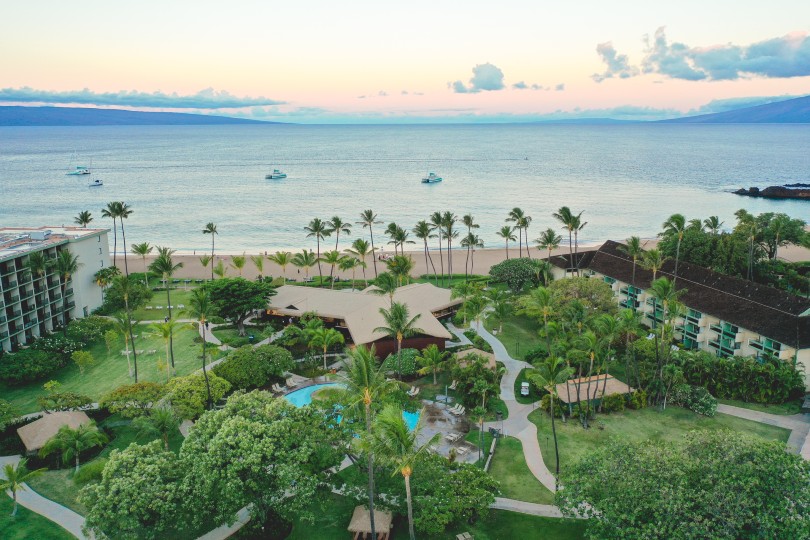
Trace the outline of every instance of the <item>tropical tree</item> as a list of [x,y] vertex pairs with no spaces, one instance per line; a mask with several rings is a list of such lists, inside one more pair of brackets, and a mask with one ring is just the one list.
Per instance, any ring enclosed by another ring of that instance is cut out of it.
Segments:
[[323,286],[323,278],[321,266],[320,241],[329,236],[330,232],[327,221],[326,223],[319,218],[314,218],[304,229],[307,233],[307,238],[312,237],[316,238],[316,251],[318,268],[320,281],[319,286]]
[[[563,206],[556,212],[551,215],[562,223],[564,229],[568,230],[569,238],[569,251],[571,259],[569,263],[579,276],[579,271],[577,258],[578,244],[578,233],[587,223],[581,222],[582,211],[578,214],[574,215],[568,206]],[[572,242],[572,234],[574,238]]]
[[462,223],[467,229],[467,236],[464,238],[468,240],[466,243],[462,239],[462,247],[467,247],[467,254],[465,262],[465,277],[467,274],[467,267],[469,263],[470,253],[472,246],[469,239],[474,236],[472,233],[472,229],[476,229],[480,227],[480,225],[475,223],[472,214],[467,214],[462,217]]
[[540,237],[535,240],[536,245],[539,250],[547,250],[547,262],[550,263],[551,251],[558,248],[563,238],[555,232],[551,227],[542,232]]
[[249,315],[259,310],[266,309],[268,299],[276,293],[275,287],[266,282],[249,281],[239,277],[216,280],[205,285],[211,296],[211,300],[220,316],[231,321],[237,327],[240,336],[245,336],[245,321]]
[[[220,279],[226,277],[227,273],[227,268],[221,259],[217,261],[216,265],[212,265],[212,274],[216,275]],[[212,279],[213,281],[213,276]]]
[[323,368],[325,372],[327,369],[327,364],[326,357],[328,349],[337,345],[344,343],[344,338],[342,334],[333,328],[319,327],[312,331],[309,342],[309,346],[313,348],[317,348],[321,349],[323,357]]
[[258,278],[259,280],[263,279],[264,263],[265,259],[263,255],[250,255],[250,259],[256,268],[258,273]]
[[[43,251],[34,251],[29,254],[24,267],[30,272],[34,280],[35,288],[37,284],[36,281],[44,279],[50,267],[50,260]],[[47,288],[42,286],[40,291],[37,291],[37,294],[44,294]],[[102,302],[103,300],[103,287],[102,289]]]
[[189,301],[189,314],[197,320],[202,339],[202,370],[206,384],[207,396],[207,407],[210,411],[213,405],[211,395],[211,390],[206,367],[206,357],[207,341],[206,332],[208,328],[208,320],[215,314],[215,309],[208,289],[203,287],[198,287],[192,291]]
[[686,229],[686,220],[684,216],[676,213],[670,216],[662,225],[664,231],[658,236],[668,236],[672,235],[677,237],[676,257],[675,259],[674,280],[677,281],[678,268],[680,253],[680,248],[684,233]]
[[83,228],[87,228],[87,226],[94,220],[90,211],[85,210],[80,212],[74,219],[74,223],[79,226]]
[[656,278],[657,274],[668,259],[656,247],[643,252],[641,259],[641,263],[644,268],[652,272],[653,276],[653,282]]
[[230,266],[238,271],[239,277],[243,277],[242,276],[243,269],[246,263],[246,257],[244,254],[240,256],[236,255],[232,256]]
[[361,262],[358,258],[351,256],[344,256],[339,263],[339,269],[344,272],[351,270],[352,274],[352,288],[354,291],[355,277],[356,269],[362,266],[365,271],[365,263]]
[[631,257],[633,262],[632,271],[632,284],[635,288],[635,283],[636,267],[639,259],[643,257],[645,253],[640,239],[638,236],[631,236],[626,241],[625,245],[621,248],[627,255]]
[[411,489],[411,476],[415,467],[420,461],[423,456],[430,452],[430,447],[440,440],[441,434],[437,433],[429,440],[420,445],[418,442],[421,430],[419,425],[411,431],[404,419],[401,411],[395,404],[388,404],[376,417],[374,423],[374,435],[371,445],[373,446],[375,455],[379,456],[380,460],[394,468],[394,475],[401,474],[405,483],[407,509],[410,539],[415,540],[413,509]]
[[162,322],[152,323],[149,327],[156,335],[163,338],[165,346],[166,357],[165,361],[166,363],[167,381],[171,379],[174,371],[174,363],[171,355],[172,339],[173,335],[180,325],[175,319],[171,317]]
[[720,221],[719,216],[711,216],[705,219],[703,223],[704,228],[712,234],[714,235],[718,235],[722,226],[724,222]]
[[407,305],[399,302],[393,302],[390,309],[380,308],[379,311],[385,322],[385,326],[381,326],[374,329],[374,332],[381,332],[396,340],[397,344],[397,372],[401,377],[401,347],[403,339],[423,331],[415,325],[422,314],[417,314],[411,318]]
[[[157,247],[158,255],[154,261],[149,266],[150,271],[162,277],[166,287],[167,301],[168,318],[172,320],[172,307],[170,295],[170,285],[173,274],[184,266],[182,262],[175,264],[171,256],[176,252],[168,247]],[[173,337],[170,331],[168,338],[168,349],[170,354],[171,368],[174,369],[173,342]]]
[[[303,250],[303,251],[294,255],[290,262],[296,267],[305,269],[305,278],[309,279],[309,269],[317,263],[317,258],[315,253],[310,250]],[[277,251],[276,256],[280,253]]]
[[469,273],[467,271],[467,266],[465,262],[465,276],[467,279],[469,275],[473,273],[474,269],[474,254],[476,248],[484,249],[484,243],[477,234],[469,233],[461,242],[462,247],[467,247],[469,260],[470,264]]
[[111,218],[113,221],[114,240],[113,259],[113,265],[116,265],[117,249],[117,228],[116,221],[118,218],[118,214],[120,202],[113,201],[106,204],[108,205],[104,209],[103,207],[101,214],[103,218]]
[[[370,209],[363,211],[360,215],[360,221],[356,222],[357,224],[361,224],[363,228],[367,228],[369,229],[371,244],[371,252],[374,253],[375,251],[373,235],[373,225],[382,224],[382,222],[377,219],[377,214]],[[375,278],[377,277],[376,256],[374,259],[374,264]]]
[[437,238],[438,238],[440,262],[440,267],[442,282],[444,285],[444,268],[442,251],[443,247],[442,241],[443,229],[443,218],[441,212],[437,211],[430,215],[430,223],[434,230],[438,233]]
[[108,440],[106,436],[91,422],[73,429],[68,426],[62,426],[57,433],[50,439],[45,444],[40,450],[40,456],[45,457],[55,452],[61,452],[62,461],[66,463],[72,460],[76,463],[74,472],[78,472],[80,464],[80,453],[91,448],[104,445]]
[[340,264],[345,257],[335,250],[331,250],[324,253],[323,257],[319,258],[319,264],[321,261],[330,265],[330,288],[334,289],[334,270],[336,266]]
[[417,372],[422,375],[432,373],[433,377],[433,385],[437,384],[437,373],[445,369],[449,364],[448,353],[439,349],[436,344],[431,344],[421,351],[421,355],[416,359],[423,367]]
[[374,282],[375,288],[371,292],[380,296],[385,295],[389,296],[389,301],[393,306],[393,297],[398,286],[398,280],[391,272],[383,272],[378,275]]
[[428,240],[437,236],[433,235],[434,227],[425,220],[420,220],[412,230],[416,238],[417,238],[423,241],[423,248],[425,259],[425,268],[427,273],[430,266],[433,268],[434,277],[434,281],[438,282],[435,266],[429,253]]
[[139,255],[142,259],[144,271],[144,284],[148,284],[147,272],[146,257],[153,252],[153,247],[147,242],[142,242],[144,243],[134,244],[131,248],[131,252],[135,255]]
[[330,235],[334,233],[336,240],[335,247],[335,251],[339,251],[339,237],[341,232],[347,235],[351,235],[351,223],[345,222],[338,216],[333,216],[331,220],[327,221],[328,230]]
[[13,502],[13,509],[10,515],[13,517],[16,516],[18,506],[17,493],[26,489],[26,482],[27,482],[39,476],[47,470],[47,468],[43,468],[31,471],[27,467],[27,458],[21,458],[16,464],[6,463],[3,468],[4,475],[5,479],[0,479],[0,492],[11,491]]
[[525,315],[538,320],[542,320],[544,327],[544,332],[546,339],[546,347],[549,354],[552,352],[551,347],[550,336],[548,330],[550,320],[554,314],[554,300],[549,289],[541,286],[531,290],[529,294],[521,297],[517,301],[518,308],[517,313]]
[[511,297],[504,289],[493,289],[487,291],[487,295],[490,301],[492,308],[488,315],[487,320],[492,319],[498,322],[498,332],[503,333],[503,322],[513,313],[514,309]]
[[111,285],[116,278],[121,275],[121,271],[115,266],[103,267],[95,273],[93,277],[95,283],[101,289],[102,295],[102,304],[104,301],[105,293],[107,288]]
[[[366,270],[367,266],[366,259],[370,254],[374,259],[374,249],[369,242],[362,238],[358,238],[354,240],[351,248],[345,250],[345,252],[351,255],[359,260],[359,265],[363,270],[363,277],[366,287],[369,285],[366,277]],[[375,277],[376,275],[376,259],[374,260],[375,270]]]
[[213,282],[214,276],[214,266],[216,261],[215,254],[215,237],[218,233],[217,226],[212,222],[208,222],[202,231],[203,234],[210,234],[212,239],[211,258],[211,269],[212,267],[211,279]]
[[526,377],[538,387],[546,390],[550,396],[550,411],[555,451],[556,466],[555,467],[555,486],[559,488],[560,465],[558,441],[556,433],[555,416],[556,418],[555,403],[555,399],[558,398],[557,389],[557,385],[566,383],[572,374],[571,368],[567,366],[563,359],[550,354],[545,360],[535,366],[535,368],[527,373]]
[[134,211],[123,201],[118,203],[120,205],[117,207],[118,213],[118,217],[122,233],[122,239],[123,249],[125,268],[125,275],[129,276],[128,272],[127,253],[125,231],[124,222]]
[[[135,353],[133,342],[133,353],[135,362],[133,372],[133,365],[130,361],[130,342],[133,338],[132,327],[136,322],[132,320],[128,308],[125,308],[125,311],[114,314],[113,319],[113,327],[116,333],[124,337],[125,345],[125,353],[128,364],[128,372],[130,377],[134,376],[137,384],[137,356]],[[125,306],[128,306],[128,299],[129,291],[128,280],[122,276],[119,287],[120,286],[124,295],[125,301]]]
[[[307,278],[308,276],[308,268],[314,265],[317,261],[311,251],[303,251],[303,254],[297,254],[294,258],[290,252],[282,251],[277,251],[273,254],[268,256],[268,260],[278,265],[282,270],[282,276],[286,283],[286,267],[291,263],[296,266],[301,267],[306,267],[307,271]],[[310,265],[305,265],[304,262],[309,262],[300,257],[305,257],[308,252],[312,257],[312,261]],[[299,258],[301,264],[296,264],[296,258]]]
[[414,267],[414,262],[411,256],[397,255],[386,261],[387,268],[389,273],[396,277],[398,285],[401,286],[404,281],[409,282],[411,273]]
[[203,268],[207,268],[210,263],[212,267],[212,280],[213,278],[213,260],[211,256],[209,255],[204,255],[199,257],[199,261],[201,265]]
[[[361,344],[348,351],[348,358],[344,360],[341,379],[343,386],[340,396],[340,401],[346,412],[364,420],[367,437],[373,438],[373,423],[374,408],[388,396],[398,389],[397,382],[388,379],[381,367],[377,365],[376,353],[373,344],[370,349]],[[369,446],[367,456],[368,492],[371,537],[376,538],[374,514],[374,448]]]
[[525,215],[524,211],[520,207],[515,207],[510,211],[506,220],[507,223],[511,222],[515,224],[515,228],[518,232],[519,252],[519,256],[522,257],[523,236],[522,232]]
[[138,436],[159,435],[164,443],[164,450],[169,452],[169,437],[178,430],[182,420],[171,407],[165,406],[156,406],[151,408],[148,415],[138,417],[133,420],[132,424],[138,431]]
[[505,249],[506,259],[509,259],[509,242],[511,241],[515,242],[518,238],[514,235],[515,227],[507,225],[503,225],[500,230],[495,233],[499,236],[504,239],[505,243]]
[[463,316],[463,325],[466,326],[468,312],[467,305],[469,298],[480,292],[481,288],[481,284],[475,283],[464,282],[456,285],[451,289],[451,299],[462,298],[463,301],[461,309]]
[[63,333],[66,335],[68,323],[68,314],[66,293],[67,289],[67,285],[73,276],[84,263],[79,262],[79,257],[66,249],[59,251],[56,258],[51,261],[56,272],[60,278],[60,286],[62,298],[62,313]]

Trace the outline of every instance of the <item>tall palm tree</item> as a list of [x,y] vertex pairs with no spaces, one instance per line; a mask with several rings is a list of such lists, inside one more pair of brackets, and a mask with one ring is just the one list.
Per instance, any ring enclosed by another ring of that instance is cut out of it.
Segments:
[[771,259],[776,260],[778,253],[778,249],[780,245],[780,237],[784,239],[784,234],[791,223],[791,218],[785,214],[776,214],[768,226],[770,233],[774,235],[773,253],[770,257]]
[[212,265],[212,274],[215,275],[220,279],[224,278],[227,274],[227,266],[226,268],[222,260],[223,259],[218,260],[216,265]]
[[412,230],[416,238],[423,240],[423,248],[425,259],[425,268],[427,273],[429,266],[433,268],[434,280],[437,284],[438,280],[435,267],[429,253],[428,240],[437,236],[433,235],[434,227],[425,220],[420,220]]
[[206,385],[207,397],[207,409],[209,410],[213,407],[209,380],[206,368],[206,354],[207,344],[206,333],[208,326],[208,321],[215,313],[215,308],[211,300],[210,294],[206,288],[198,287],[193,290],[189,302],[188,313],[198,321],[202,339],[202,369]]
[[323,278],[321,266],[320,245],[320,241],[326,238],[330,234],[328,224],[319,218],[315,218],[310,221],[309,225],[304,227],[304,229],[307,233],[307,238],[312,237],[316,238],[316,245],[317,249],[316,251],[318,268],[320,281],[319,286],[323,286]]
[[78,255],[74,255],[66,249],[64,249],[58,252],[56,259],[52,260],[53,267],[60,278],[60,286],[62,297],[62,305],[63,333],[66,334],[68,322],[68,316],[66,292],[68,283],[73,276],[83,264],[79,260]]
[[395,339],[397,343],[397,375],[401,377],[401,347],[403,339],[423,331],[415,325],[422,314],[417,314],[411,318],[409,312],[407,305],[399,302],[393,302],[390,309],[380,308],[379,311],[383,317],[386,325],[374,328],[374,332],[381,332]]
[[129,276],[128,275],[127,250],[125,232],[124,222],[133,212],[132,208],[123,201],[119,203],[118,210],[118,217],[122,233],[122,239],[123,249],[125,268],[125,275]]
[[749,253],[747,275],[746,279],[753,280],[753,273],[754,251],[755,242],[760,231],[756,221],[752,220],[743,224],[742,228],[747,234],[749,242]]
[[514,207],[509,213],[506,222],[511,222],[515,223],[515,227],[518,231],[519,251],[519,256],[522,257],[522,248],[523,244],[522,241],[523,237],[522,232],[522,222],[525,215],[524,211],[518,207]]
[[[25,264],[26,269],[30,272],[33,277],[35,284],[37,280],[43,280],[45,277],[49,268],[50,260],[43,251],[36,251],[30,253]],[[46,288],[42,288],[42,292],[44,292]],[[102,290],[102,296],[103,294],[103,288]]]
[[[341,392],[340,401],[348,415],[352,413],[358,418],[364,418],[365,422],[366,433],[369,437],[373,437],[373,423],[374,407],[397,389],[397,383],[387,379],[382,367],[377,365],[376,353],[373,344],[370,349],[361,344],[348,351],[348,358],[344,360],[341,379],[344,388]],[[374,514],[374,455],[373,448],[369,448],[367,459],[368,491],[371,537],[376,538]]]
[[523,231],[524,238],[524,242],[526,249],[528,258],[531,258],[528,242],[528,228],[532,220],[532,216],[525,215],[518,221],[519,230]]
[[94,220],[90,211],[85,210],[80,212],[74,219],[74,223],[78,225],[83,228],[87,228],[87,226]]
[[[305,269],[305,278],[309,279],[309,269],[317,263],[317,258],[315,253],[310,250],[303,250],[303,251],[294,255],[290,261],[294,266]],[[279,251],[275,254],[278,255]],[[277,264],[279,264],[276,259]]]
[[[366,277],[366,270],[367,266],[366,259],[370,254],[374,259],[374,249],[369,242],[362,238],[358,238],[354,240],[351,248],[345,250],[345,252],[357,258],[360,262],[359,266],[363,269],[363,277],[366,287],[369,285]],[[376,260],[374,261],[375,267],[375,277],[376,275]]]
[[215,237],[218,233],[217,226],[212,222],[207,223],[202,231],[203,234],[210,234],[212,239],[211,258],[211,270],[212,268],[211,279],[213,282],[214,278],[214,266],[216,261],[215,254]]
[[442,214],[438,211],[431,214],[430,219],[430,223],[434,230],[438,232],[439,255],[440,257],[440,269],[441,273],[442,285],[444,284],[444,270],[443,257],[442,250],[443,246],[442,242],[443,226]]
[[131,252],[134,254],[142,257],[143,266],[144,270],[144,285],[148,284],[147,272],[146,257],[152,253],[153,248],[147,241],[142,243],[131,245]]
[[386,244],[393,244],[394,248],[394,254],[397,255],[399,242],[398,238],[398,230],[401,229],[395,222],[390,222],[386,228],[384,234],[389,237],[390,240]]
[[621,248],[627,255],[631,257],[633,262],[632,271],[632,286],[635,287],[636,267],[639,259],[642,258],[645,252],[642,246],[641,239],[637,236],[631,236],[626,241],[625,246]]
[[104,302],[105,292],[106,290],[118,276],[122,275],[120,270],[115,266],[103,267],[95,273],[93,277],[96,284],[101,289],[102,295],[102,303]]
[[667,333],[667,329],[673,329],[674,325],[674,320],[677,315],[679,310],[677,306],[680,296],[686,292],[685,290],[678,290],[675,281],[671,281],[664,277],[654,280],[651,284],[649,291],[654,301],[653,310],[653,330],[657,321],[657,309],[659,302],[662,308],[662,316],[661,339],[663,350],[659,352],[658,341],[658,332],[654,332],[656,340],[657,378],[659,382],[656,401],[660,400],[662,393],[662,387],[660,383],[663,381],[665,354],[669,351]]
[[[556,212],[551,215],[562,223],[564,229],[568,230],[569,238],[569,251],[571,259],[570,261],[571,267],[579,276],[579,271],[577,258],[578,246],[578,233],[587,223],[581,221],[582,212],[575,215],[567,206],[563,206]],[[572,239],[572,234],[574,238]]]
[[552,228],[547,228],[535,241],[536,245],[538,249],[547,251],[547,262],[550,262],[551,251],[558,248],[563,238],[555,232]]
[[111,202],[107,203],[107,207],[103,208],[101,213],[102,217],[110,218],[113,220],[114,240],[113,258],[114,262],[113,264],[116,265],[117,255],[117,232],[116,221],[118,217],[120,203],[116,201]]
[[172,337],[176,330],[181,325],[173,318],[169,317],[166,321],[153,323],[148,327],[158,336],[164,339],[166,359],[167,382],[169,381],[174,373],[174,367],[172,345]]
[[457,217],[453,212],[447,211],[442,214],[442,224],[444,228],[444,237],[447,241],[448,271],[449,277],[451,277],[453,273],[452,256],[452,240],[458,237],[459,232],[453,229],[457,221]]
[[724,222],[720,221],[719,216],[711,216],[705,219],[703,223],[705,229],[710,232],[714,235],[718,235],[722,226]]
[[27,458],[21,458],[15,465],[11,463],[5,463],[3,470],[5,479],[0,480],[0,492],[11,491],[13,500],[13,509],[10,515],[13,517],[16,516],[18,506],[17,493],[26,489],[26,482],[27,482],[39,476],[47,470],[47,468],[43,468],[31,471],[27,467]]
[[[170,288],[171,278],[176,271],[183,267],[183,263],[174,263],[172,257],[175,251],[167,247],[157,247],[159,254],[149,267],[150,271],[162,277],[166,287],[168,316],[170,321],[172,318],[172,307],[170,295]],[[171,368],[174,369],[173,340],[171,332],[168,337],[168,341],[171,364]]]
[[[633,370],[635,370],[637,388],[641,388],[640,375],[637,368],[635,360],[635,348],[631,346],[631,341],[633,337],[638,335],[642,328],[641,321],[641,314],[633,309],[623,309],[619,315],[619,333],[625,337],[625,372],[629,384],[632,380]],[[633,361],[633,367],[630,366],[631,357]]]
[[437,373],[445,368],[449,364],[448,353],[439,349],[436,344],[431,344],[421,351],[421,355],[417,359],[418,363],[423,366],[417,373],[424,375],[430,373],[433,375],[433,385],[437,384]]
[[[480,225],[476,224],[472,215],[471,214],[467,214],[462,217],[462,224],[468,228],[467,236],[465,238],[469,239],[472,235],[472,229],[476,229],[480,227]],[[467,268],[469,261],[471,246],[469,241],[466,246],[462,243],[462,247],[467,247],[467,254],[465,264],[465,277],[467,274]]]
[[105,444],[108,440],[105,434],[98,430],[95,423],[87,423],[73,429],[68,426],[62,426],[57,433],[44,444],[39,453],[42,458],[56,452],[61,452],[63,461],[67,463],[72,460],[76,461],[74,473],[79,471],[80,461],[80,453],[85,450]]
[[250,255],[250,259],[256,268],[258,273],[258,277],[260,281],[263,279],[264,263],[265,259],[263,255]]
[[643,252],[641,259],[641,263],[644,268],[652,272],[653,276],[652,279],[655,280],[664,263],[668,260],[657,248],[654,248]]
[[329,264],[331,268],[330,271],[330,288],[334,289],[334,270],[337,265],[339,265],[342,260],[345,256],[341,255],[337,250],[331,250],[324,253],[323,257],[319,258],[319,264],[322,260],[322,262]]
[[414,267],[414,262],[411,256],[397,255],[386,261],[387,268],[389,273],[396,277],[398,285],[402,287],[403,281],[409,282],[411,273]]
[[211,256],[206,254],[199,257],[199,261],[201,265],[204,269],[208,267],[209,264],[211,264],[212,270],[212,276],[213,274],[213,260]]
[[462,298],[463,302],[462,301],[461,311],[463,315],[463,325],[466,326],[467,322],[468,308],[468,302],[471,297],[480,292],[481,286],[477,283],[472,283],[465,281],[454,286],[451,290],[451,299]]
[[133,336],[132,326],[137,323],[131,319],[128,308],[128,291],[129,289],[128,280],[122,276],[119,281],[121,289],[124,293],[125,303],[125,311],[116,313],[113,317],[113,327],[115,332],[123,336],[125,343],[125,353],[128,363],[128,373],[131,378],[134,375],[135,382],[137,383],[137,356],[135,352],[133,343],[133,351],[135,362],[133,371],[133,365],[130,361],[130,343]]
[[323,368],[325,372],[327,369],[327,364],[326,357],[328,349],[337,345],[344,343],[344,338],[342,334],[333,328],[327,328],[322,326],[312,330],[308,345],[313,348],[320,348],[323,356]]
[[401,411],[395,404],[389,404],[375,417],[374,428],[374,435],[372,443],[375,455],[379,456],[382,462],[388,464],[394,468],[394,474],[401,474],[405,483],[410,540],[415,540],[411,487],[410,481],[413,470],[423,456],[430,452],[430,447],[440,440],[441,434],[437,433],[429,440],[420,445],[418,441],[421,429],[419,425],[411,432],[404,419]]
[[398,280],[391,272],[383,272],[378,275],[374,282],[375,288],[370,292],[381,296],[388,295],[390,304],[393,305],[393,297],[398,286]]
[[[586,376],[588,382],[586,389],[586,409],[584,414],[581,419],[583,423],[583,427],[588,428],[591,414],[591,389],[594,366],[597,362],[599,355],[599,360],[601,360],[603,345],[602,341],[596,333],[589,329],[578,335],[574,341],[574,349],[585,356],[589,362],[588,368]],[[576,386],[577,390],[577,397],[580,413],[582,413],[582,401],[580,397],[581,382],[577,382]],[[577,380],[581,380],[580,376]]]
[[[363,211],[360,215],[360,221],[356,222],[357,224],[361,224],[363,228],[368,228],[369,230],[371,242],[371,253],[375,251],[373,235],[373,225],[382,224],[382,221],[377,220],[377,214],[370,209]],[[376,257],[374,263],[375,279],[377,275]]]
[[556,433],[554,400],[558,397],[556,388],[558,384],[566,383],[572,374],[571,369],[567,367],[563,359],[550,354],[544,361],[539,363],[536,367],[527,374],[527,378],[540,388],[542,388],[549,392],[551,409],[550,410],[555,451],[556,464],[555,469],[555,486],[559,488],[560,464],[558,442]]
[[231,261],[231,266],[238,271],[240,278],[242,275],[243,269],[246,263],[246,257],[244,254],[240,256],[236,255],[232,256]]
[[484,243],[477,234],[469,233],[461,242],[462,247],[467,247],[468,251],[468,256],[470,260],[470,264],[469,273],[467,271],[467,266],[465,262],[465,277],[469,278],[469,274],[472,274],[474,270],[474,254],[476,248],[484,248]]
[[511,297],[505,290],[494,288],[486,292],[488,298],[489,298],[492,308],[487,317],[487,321],[491,318],[499,323],[498,333],[502,333],[503,329],[503,323],[513,312],[514,308]]
[[333,216],[331,220],[327,221],[328,231],[329,229],[329,234],[335,234],[336,241],[335,246],[335,251],[339,251],[339,237],[341,232],[347,235],[351,235],[351,229],[352,225],[348,222],[344,222],[339,216]]
[[155,406],[150,409],[148,415],[138,417],[131,424],[139,431],[138,436],[149,435],[159,435],[163,441],[165,451],[169,452],[169,436],[177,431],[182,421],[170,406]]
[[514,236],[515,227],[507,225],[505,225],[498,231],[496,233],[499,237],[503,238],[505,242],[505,250],[507,261],[509,258],[509,242],[517,239],[515,235]]
[[[297,266],[306,266],[302,264],[301,265],[295,264],[295,259],[290,252],[282,251],[277,251],[266,258],[281,267],[283,279],[286,281],[286,267],[291,263]],[[316,261],[314,255],[311,251],[308,253],[312,254],[312,264],[308,266],[314,265]],[[302,253],[306,254],[308,252],[305,251]],[[308,276],[308,267],[307,269],[307,278]],[[305,258],[305,255],[301,256]],[[303,259],[301,262],[305,262]]]
[[352,279],[351,284],[352,290],[354,290],[356,269],[362,266],[365,273],[365,263],[362,262],[357,258],[353,256],[344,256],[339,263],[339,269],[344,272],[351,270],[352,274]]
[[662,225],[663,231],[659,236],[668,236],[673,235],[677,237],[676,253],[674,275],[674,280],[677,281],[679,259],[681,243],[686,229],[686,220],[684,216],[678,213],[671,215]]

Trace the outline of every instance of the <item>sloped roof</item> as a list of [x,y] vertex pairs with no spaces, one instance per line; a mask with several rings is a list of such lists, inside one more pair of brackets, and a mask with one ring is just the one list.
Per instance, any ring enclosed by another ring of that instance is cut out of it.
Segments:
[[[592,399],[600,399],[604,396],[608,396],[614,394],[624,394],[634,391],[631,387],[625,383],[616,379],[610,375],[596,375],[598,376],[585,377],[570,380],[565,383],[561,383],[556,386],[557,395],[560,401],[573,404],[578,402],[577,397],[577,384],[579,384],[580,390],[580,400],[587,400],[587,393],[588,383],[591,383],[590,395]],[[568,401],[569,391],[571,402]],[[603,394],[603,385],[605,386]]]
[[17,432],[28,452],[38,451],[49,440],[58,432],[61,427],[68,426],[72,429],[76,429],[80,426],[91,422],[90,418],[82,411],[60,411],[46,414],[41,418],[18,429]]
[[[371,287],[359,292],[343,291],[311,287],[285,285],[277,288],[277,294],[269,299],[269,308],[283,315],[300,316],[307,312],[315,312],[318,316],[343,320],[355,344],[367,344],[387,337],[384,333],[374,330],[386,325],[380,309],[391,307],[388,297],[374,294]],[[431,284],[423,283],[409,285],[398,288],[394,294],[394,301],[406,304],[411,317],[420,315],[414,326],[420,329],[420,334],[447,339],[451,338],[450,334],[432,313],[461,304],[462,299],[452,299],[450,290],[436,287]]]
[[[371,533],[370,518],[370,513],[367,507],[363,506],[357,506],[354,510],[350,523],[347,529],[351,532],[368,534]],[[374,509],[375,527],[375,532],[388,534],[390,530],[392,522],[392,515],[390,512]]]

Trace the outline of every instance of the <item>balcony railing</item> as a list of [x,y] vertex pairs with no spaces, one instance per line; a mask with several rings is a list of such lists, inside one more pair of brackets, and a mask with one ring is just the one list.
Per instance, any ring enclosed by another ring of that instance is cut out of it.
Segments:
[[38,320],[34,319],[24,324],[24,329],[27,329],[32,327],[38,324]]
[[0,339],[5,339],[9,337],[9,333],[6,331],[0,331]]
[[10,317],[11,320],[18,318],[22,316],[22,311],[20,310],[12,310]]
[[753,348],[760,351],[764,352],[778,355],[781,350],[781,343],[778,347],[776,344],[770,345],[765,342],[753,339],[749,341],[749,345]]

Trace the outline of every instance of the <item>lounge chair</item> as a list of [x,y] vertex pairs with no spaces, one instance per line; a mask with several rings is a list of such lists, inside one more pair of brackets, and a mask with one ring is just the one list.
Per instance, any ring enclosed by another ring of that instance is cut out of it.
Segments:
[[461,434],[459,433],[450,433],[445,436],[445,437],[450,443],[454,443],[455,442],[460,438],[461,438]]
[[460,406],[462,405],[458,404],[457,404],[452,407],[447,409],[449,413],[450,412],[454,412],[457,411]]
[[466,446],[459,446],[457,447],[456,448],[456,454],[459,456],[463,456],[467,453],[469,452],[469,448]]
[[155,306],[155,309],[163,309],[163,306],[162,305],[159,305]]
[[456,390],[457,385],[457,381],[455,380],[453,380],[451,384],[448,388],[450,390]]
[[276,393],[282,393],[286,390],[279,385],[278,383],[272,385],[272,391]]
[[457,416],[462,416],[465,414],[466,410],[464,406],[461,406],[457,409],[449,411],[454,415]]
[[146,306],[145,308],[146,310],[150,310],[155,309],[151,306]]
[[285,381],[286,387],[291,389],[296,387],[297,385],[296,383],[292,382],[292,379],[289,379]]
[[415,397],[420,393],[421,389],[421,388],[416,387],[418,388],[415,388],[415,391],[409,394],[411,397]]

